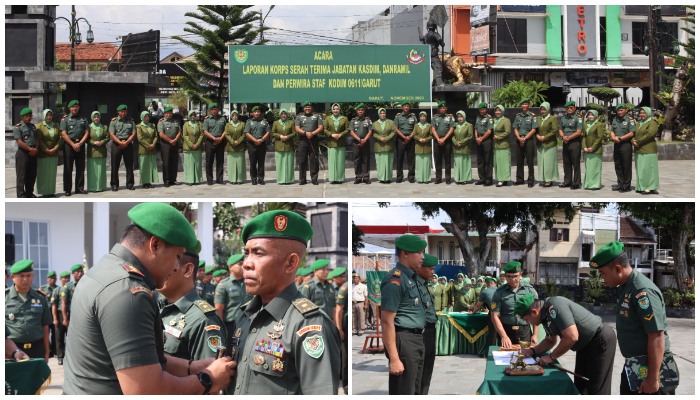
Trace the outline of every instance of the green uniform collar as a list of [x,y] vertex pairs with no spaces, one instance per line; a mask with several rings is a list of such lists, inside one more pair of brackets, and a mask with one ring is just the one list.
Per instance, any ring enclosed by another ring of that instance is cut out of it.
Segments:
[[181,313],[185,313],[189,310],[196,300],[200,300],[198,293],[196,288],[195,288],[179,299],[175,303],[170,303],[179,309]]
[[[9,289],[9,297],[12,298],[16,298],[21,300],[21,298],[19,294],[16,290],[15,285],[12,285]],[[36,291],[32,288],[30,288],[26,295],[27,298],[40,298],[40,297]]]
[[[279,294],[263,308],[277,321],[282,319],[289,308],[293,300],[297,297],[298,291],[293,281],[288,287]],[[263,305],[260,295],[253,296],[253,298],[244,309],[245,314],[250,317],[260,311]]]
[[411,269],[404,265],[399,262],[396,263],[396,268],[400,270],[404,273],[408,275],[410,277],[414,276],[415,272],[416,271],[412,271]]
[[155,290],[155,282],[149,271],[145,267],[135,255],[129,250],[120,243],[115,244],[110,253],[123,260],[130,264],[137,269],[143,274],[143,280],[151,290]]
[[626,292],[632,289],[632,286],[634,286],[634,283],[638,280],[639,274],[640,274],[638,270],[634,269],[633,270],[624,286],[624,288],[622,292]]
[[316,277],[314,277],[312,281],[310,283],[312,282],[317,285],[319,285],[324,288],[329,284],[327,283],[322,282]]

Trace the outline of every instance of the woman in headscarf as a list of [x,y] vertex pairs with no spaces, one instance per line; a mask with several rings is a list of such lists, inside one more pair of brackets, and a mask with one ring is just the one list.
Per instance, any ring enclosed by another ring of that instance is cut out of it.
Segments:
[[286,185],[294,183],[294,155],[300,137],[296,134],[294,121],[290,119],[286,110],[280,109],[280,119],[275,121],[272,126],[271,135],[274,139],[275,159],[277,183],[281,185]]
[[340,108],[338,103],[332,105],[332,113],[324,120],[324,132],[327,137],[328,159],[328,173],[330,184],[339,184],[344,182],[345,178],[345,158],[346,136],[349,132],[349,122],[347,118],[340,114]]
[[188,114],[188,121],[184,124],[182,136],[183,140],[184,166],[184,180],[187,185],[191,186],[199,183],[203,181],[202,168],[202,157],[204,134],[203,136],[202,125],[197,119],[195,110],[191,110]]
[[394,139],[396,132],[394,121],[386,118],[386,110],[383,108],[379,108],[379,119],[373,123],[373,137],[375,140],[374,148],[376,165],[379,183],[390,184],[392,179],[393,171]]
[[145,189],[152,188],[154,183],[159,183],[156,153],[156,145],[158,138],[156,126],[150,122],[150,117],[149,112],[145,111],[140,114],[141,119],[141,123],[136,126],[137,133],[140,175],[140,182]]
[[228,179],[231,184],[236,185],[240,185],[245,181],[246,171],[245,163],[246,137],[244,132],[245,124],[239,121],[238,111],[234,110],[231,113],[231,120],[226,124],[224,133],[226,142],[225,150],[227,154],[227,159]]
[[58,163],[58,152],[62,139],[59,128],[59,124],[53,121],[53,112],[49,109],[45,109],[42,113],[43,121],[36,125],[37,138],[38,144],[36,189],[38,194],[45,198],[54,197],[55,193],[57,169]]
[[511,178],[511,160],[510,143],[511,121],[503,115],[505,108],[501,105],[497,105],[494,111],[495,117],[493,120],[494,132],[494,159],[495,177],[498,182],[497,187],[507,186]]
[[639,121],[636,126],[635,131],[634,138],[632,143],[635,149],[636,191],[644,195],[654,194],[658,194],[659,183],[658,160],[656,138],[659,126],[658,122],[654,120],[650,107],[642,107],[639,113]]
[[429,183],[431,180],[431,156],[432,152],[431,141],[433,138],[431,131],[431,126],[427,121],[427,114],[424,110],[419,113],[419,122],[415,124],[412,134],[415,141],[415,178],[417,183]]
[[468,183],[472,178],[471,149],[471,141],[474,136],[474,132],[473,125],[466,121],[466,117],[464,111],[457,111],[457,122],[452,137],[454,161],[455,183],[461,185]]
[[92,122],[89,126],[89,137],[87,143],[88,144],[86,153],[87,155],[86,169],[87,181],[87,190],[91,192],[101,192],[107,187],[106,174],[107,143],[111,140],[108,131],[108,127],[101,124],[101,115],[98,111],[94,111],[91,115]]
[[539,180],[543,182],[543,187],[551,187],[554,180],[559,179],[557,141],[558,128],[558,119],[550,114],[550,104],[544,101],[540,106],[540,116],[537,116],[538,130],[536,134],[537,144],[537,160]]
[[597,190],[601,189],[602,155],[603,151],[602,144],[603,137],[605,136],[605,127],[603,122],[598,120],[598,111],[591,110],[587,113],[582,132],[582,142],[584,158],[585,172],[584,180],[582,186],[585,190]]
[[453,285],[452,298],[453,303],[454,301],[453,311],[456,312],[468,311],[468,308],[466,306],[466,302],[462,300],[466,294],[464,287],[467,283],[472,283],[461,273],[457,273],[457,281],[455,281]]
[[462,292],[464,293],[461,299],[461,305],[462,311],[469,311],[473,310],[473,307],[476,303],[476,298],[475,291],[473,287],[475,282],[467,277],[466,277],[463,283]]

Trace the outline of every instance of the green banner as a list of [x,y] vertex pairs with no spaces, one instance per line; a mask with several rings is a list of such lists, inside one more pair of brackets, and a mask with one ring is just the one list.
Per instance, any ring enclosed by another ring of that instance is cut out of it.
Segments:
[[384,277],[387,273],[387,271],[367,271],[366,274],[369,300],[375,304],[379,306],[381,305],[381,283]]
[[277,46],[249,46],[229,45],[229,103],[330,102],[376,102],[431,101],[430,54],[428,45],[375,45]]

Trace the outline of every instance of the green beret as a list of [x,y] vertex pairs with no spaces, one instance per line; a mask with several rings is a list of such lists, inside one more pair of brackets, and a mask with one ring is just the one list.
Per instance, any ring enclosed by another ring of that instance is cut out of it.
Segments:
[[250,239],[260,238],[283,239],[288,239],[300,241],[306,245],[313,235],[313,229],[308,221],[300,215],[291,211],[283,210],[265,212],[259,215],[254,218],[245,225],[242,232],[242,238],[245,244]]
[[513,261],[508,263],[503,267],[503,271],[506,272],[520,272],[521,270],[521,263],[516,261]]
[[242,254],[232,254],[227,261],[227,265],[233,265],[244,259],[244,255]]
[[33,113],[31,108],[23,108],[20,113],[20,116],[28,115]]
[[303,276],[302,273],[305,269],[306,268],[298,268],[295,276]]
[[206,263],[204,260],[200,260],[199,263],[198,267],[200,268],[204,268]]
[[198,239],[197,242],[195,246],[190,247],[185,250],[185,253],[188,253],[192,255],[198,256],[201,251],[201,243]]
[[342,275],[346,273],[347,269],[343,267],[340,267],[335,269],[328,274],[328,277],[329,279],[337,277]]
[[213,277],[219,276],[221,275],[228,274],[229,272],[229,271],[222,269],[221,269],[214,272],[213,273]]
[[212,274],[213,270],[214,267],[212,266],[205,266],[204,271],[205,271],[205,275]]
[[404,235],[395,240],[395,247],[398,249],[410,252],[416,252],[425,249],[428,243],[417,236],[411,235]]
[[444,101],[439,101],[437,106],[438,108],[442,106],[446,106],[446,102]]
[[493,277],[489,276],[485,278],[485,282],[489,282],[498,283],[497,279]]
[[165,203],[157,202],[145,202],[137,205],[128,211],[128,217],[132,220],[134,224],[140,227],[149,233],[159,238],[172,245],[186,248],[195,246],[197,242],[195,233],[189,221],[175,208]]
[[69,102],[68,105],[69,108],[75,105],[79,105],[79,102],[77,100],[73,100]]
[[297,275],[300,276],[307,276],[310,271],[311,273],[310,268],[306,267],[308,268],[298,268]]
[[260,107],[258,106],[254,106],[251,110],[251,112],[253,112],[260,109]]
[[50,271],[47,275],[47,277],[54,277],[56,276],[56,272],[54,271]]
[[310,267],[308,267],[304,269],[304,271],[303,275],[306,276],[312,274],[313,274],[313,269]]
[[576,105],[575,101],[570,101],[566,102],[564,106],[567,107],[571,106],[575,106]]
[[526,102],[530,103],[530,99],[528,98],[522,98],[518,104],[521,105],[522,105],[522,103]]
[[308,105],[314,106],[312,105],[314,104],[309,101],[307,101],[303,103],[302,106],[303,107],[307,106]]
[[619,104],[615,107],[615,111],[616,111],[622,108],[627,109],[627,104],[625,103],[621,103]]
[[69,277],[70,276],[70,272],[68,271],[64,271],[60,273],[59,276],[61,278]]
[[32,272],[33,270],[33,261],[31,260],[23,260],[16,262],[11,268],[10,273],[13,274],[27,272]]
[[164,112],[169,112],[173,111],[173,107],[171,106],[167,106],[166,108],[165,106]]
[[408,104],[410,104],[410,102],[408,101],[403,101],[402,103],[401,101],[401,106]]
[[612,241],[606,245],[601,248],[591,260],[589,264],[591,268],[598,269],[604,266],[621,254],[624,250],[624,246],[623,243],[616,241]]
[[424,266],[434,267],[438,262],[438,258],[435,256],[426,253],[425,255],[424,253],[424,260],[422,264]]
[[70,269],[71,272],[74,272],[79,269],[83,269],[84,268],[83,264],[74,264]]
[[488,108],[488,106],[486,102],[481,102],[478,106],[477,108],[479,109],[484,108]]
[[358,104],[356,107],[355,105],[355,110],[357,110],[361,108],[365,108],[367,107],[363,104],[365,103],[362,103]]
[[513,312],[514,316],[521,319],[527,312],[527,311],[532,304],[534,300],[534,294],[526,294],[520,297],[519,297],[515,304]]
[[123,104],[117,107],[117,111],[126,110],[127,110],[127,105]]
[[218,104],[216,103],[210,103],[208,108],[210,109],[213,108],[219,108]]
[[331,260],[325,259],[319,259],[315,261],[314,261],[311,266],[310,268],[315,271],[316,270],[323,268],[329,265],[330,261]]

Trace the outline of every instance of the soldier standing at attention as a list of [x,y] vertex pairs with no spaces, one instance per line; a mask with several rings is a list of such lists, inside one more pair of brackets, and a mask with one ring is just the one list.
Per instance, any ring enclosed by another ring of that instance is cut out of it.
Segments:
[[67,284],[70,282],[70,271],[62,271],[59,275],[61,286],[57,287],[52,293],[50,304],[53,321],[53,325],[55,326],[54,333],[56,340],[56,356],[58,359],[58,365],[63,365],[63,358],[65,354],[65,341],[68,327],[63,325],[62,303],[60,299],[60,294],[63,288]]
[[319,155],[318,134],[323,131],[324,122],[321,116],[313,113],[313,104],[308,101],[302,104],[304,113],[297,116],[295,120],[296,133],[299,135],[298,158],[298,162],[300,185],[307,184],[306,173],[310,161],[310,174],[313,185],[318,185]]
[[421,300],[421,294],[418,288],[416,271],[421,267],[424,259],[424,250],[428,243],[414,235],[403,235],[396,240],[395,245],[398,257],[398,261],[395,268],[391,269],[385,276],[381,284],[381,324],[383,332],[383,339],[390,370],[389,381],[389,395],[397,394],[410,395],[420,392],[425,356],[425,349],[423,339],[423,332],[426,322],[426,314],[425,305]]
[[242,312],[241,306],[251,300],[253,296],[247,293],[243,277],[243,262],[244,256],[241,254],[235,254],[229,257],[227,262],[230,275],[224,279],[216,286],[214,300],[214,306],[218,315],[224,321],[229,336],[233,334],[234,322]]
[[38,135],[35,125],[30,122],[33,116],[31,108],[25,108],[19,113],[22,121],[13,127],[13,135],[18,147],[15,155],[16,167],[16,189],[18,198],[37,198],[34,194],[34,186],[36,181],[38,160],[37,156],[38,152]]
[[538,326],[534,325],[534,330],[531,334],[529,325],[524,321],[514,316],[514,308],[518,299],[524,295],[532,294],[536,300],[538,296],[533,286],[521,284],[520,280],[522,276],[521,267],[521,263],[513,261],[505,265],[503,269],[507,283],[498,288],[492,297],[491,310],[491,319],[495,328],[501,339],[501,347],[509,347],[522,341],[537,344],[537,336]]
[[236,329],[229,339],[233,347],[233,357],[240,365],[226,393],[235,395],[334,395],[338,393],[339,375],[341,360],[340,337],[332,319],[297,291],[293,283],[295,274],[306,252],[307,244],[313,234],[313,228],[305,218],[291,211],[281,210],[263,213],[249,221],[243,229],[241,236],[245,244],[243,272],[247,293],[255,297],[244,307],[242,314],[235,321]]
[[161,154],[163,162],[163,179],[165,187],[178,184],[177,177],[179,157],[178,148],[178,142],[182,135],[180,126],[177,121],[172,119],[173,115],[173,107],[167,106],[164,111],[164,117],[158,121],[157,127],[158,135],[160,138],[161,150]]
[[264,169],[267,141],[270,135],[270,126],[267,120],[262,117],[262,113],[258,105],[252,108],[253,118],[248,120],[245,125],[244,132],[247,141],[247,145],[250,167],[250,175],[253,186],[259,184],[264,185],[265,167]]
[[529,111],[530,105],[530,101],[527,97],[520,100],[522,112],[516,115],[513,125],[514,133],[518,145],[515,147],[516,159],[516,180],[515,185],[521,185],[525,183],[524,178],[524,163],[526,158],[528,167],[528,177],[527,181],[529,189],[534,187],[535,176],[534,171],[534,165],[536,153],[536,145],[534,137],[538,127],[537,118],[533,112]]
[[332,279],[332,285],[336,293],[337,298],[337,292],[340,288],[347,280],[347,274],[346,276],[347,269],[343,267],[338,267],[331,272],[328,276],[329,279]]
[[[78,100],[73,100],[68,103],[69,114],[64,116],[61,120],[59,127],[64,143],[64,162],[63,166],[64,170],[63,176],[64,190],[66,196],[70,196],[72,189],[72,177],[73,167],[75,164],[76,173],[75,184],[76,194],[88,194],[84,189],[84,177],[86,158],[83,144],[89,139],[89,121],[84,117],[78,114],[80,108]],[[112,163],[113,170],[115,164]]]
[[225,184],[224,179],[224,160],[226,143],[224,132],[226,124],[226,120],[224,116],[218,114],[219,108],[218,103],[211,103],[209,106],[210,115],[206,117],[202,125],[203,133],[206,138],[205,144],[206,164],[206,176],[208,185],[213,185],[213,169],[214,161],[216,161],[216,172],[217,170],[216,181],[217,184]]
[[212,273],[213,280],[211,284],[212,288],[211,294],[212,304],[213,305],[213,294],[217,285],[229,274],[227,270],[223,269],[220,269]]
[[454,116],[446,114],[447,108],[445,101],[439,101],[438,106],[439,114],[434,115],[431,122],[432,128],[432,132],[437,144],[434,148],[433,156],[434,154],[436,173],[436,184],[442,183],[442,170],[444,161],[446,184],[451,184],[452,152],[452,141],[450,137],[454,133],[455,123]]
[[[473,310],[468,313],[472,314],[478,312],[483,305],[488,310],[493,301],[493,296],[497,289],[496,284],[496,279],[490,276],[486,277],[486,287],[481,292],[478,300]],[[488,327],[487,346],[497,346],[498,344],[495,327],[491,318],[489,318]]]
[[15,263],[10,270],[14,285],[5,289],[5,304],[6,314],[5,325],[10,331],[9,338],[25,353],[31,358],[42,358],[48,363],[50,350],[49,343],[49,326],[51,322],[51,312],[46,301],[46,295],[43,291],[32,289],[31,286],[34,276],[32,260],[22,260]]
[[355,107],[357,116],[350,121],[350,134],[353,138],[353,155],[355,171],[355,184],[361,183],[370,184],[370,175],[369,171],[371,150],[369,145],[369,141],[373,133],[373,125],[371,119],[365,116],[366,107],[362,102]]
[[111,174],[111,179],[110,184],[113,191],[117,191],[119,186],[119,166],[123,156],[126,173],[127,186],[128,190],[134,190],[134,176],[133,169],[134,165],[133,158],[134,154],[132,142],[137,139],[136,130],[136,125],[132,118],[127,118],[127,105],[120,105],[117,109],[118,116],[112,119],[109,126],[109,134],[112,141]]
[[570,101],[565,104],[567,114],[561,118],[559,126],[559,134],[563,141],[563,147],[562,154],[564,174],[564,182],[559,185],[560,188],[569,187],[573,190],[579,189],[581,186],[580,162],[581,158],[581,137],[583,126],[583,120],[575,113],[576,107],[574,101]]
[[679,371],[670,348],[664,298],[658,287],[639,271],[631,267],[622,243],[613,241],[601,248],[591,260],[591,268],[597,269],[605,283],[611,287],[618,287],[618,296],[616,318],[617,339],[622,356],[625,357],[625,366],[622,370],[620,384],[620,395],[650,394],[674,395],[679,383]]
[[421,300],[425,308],[426,318],[426,322],[423,334],[423,341],[425,349],[424,364],[422,373],[420,390],[415,394],[420,395],[428,395],[430,384],[432,377],[436,353],[436,324],[437,320],[436,307],[436,299],[431,292],[429,286],[430,279],[434,276],[433,272],[438,261],[437,257],[425,253],[422,265],[416,272],[416,279],[419,284],[419,290],[421,294]]
[[[132,222],[125,230],[119,243],[89,270],[73,299],[72,326],[64,368],[65,377],[62,391],[67,395],[82,394],[200,394],[215,393],[227,386],[236,366],[228,356],[213,362],[213,358],[192,362],[164,354],[163,332],[164,328],[153,293],[154,287],[162,287],[177,267],[187,248],[196,246],[197,239],[190,223],[179,211],[166,203],[139,203],[127,213]],[[124,321],[132,321],[126,330]]]
[[[47,275],[47,284],[41,286],[40,290],[46,294],[47,307],[49,308],[49,311],[52,315],[52,304],[51,299],[53,295],[53,291],[60,288],[56,284],[57,279],[57,275],[55,271],[50,271]],[[55,325],[53,322],[53,314],[52,316],[52,322],[49,326],[50,357],[53,357],[56,353],[56,340]]]
[[198,292],[198,295],[202,298],[203,298],[203,294],[204,284],[203,278],[205,277],[205,268],[206,268],[205,264],[206,264],[204,260],[200,260],[199,263],[199,267],[196,272],[195,287],[195,288]]
[[404,157],[406,157],[408,169],[408,173],[407,177],[410,184],[415,182],[415,141],[413,138],[413,130],[415,125],[418,121],[414,113],[410,113],[410,105],[408,101],[401,102],[402,113],[397,114],[394,120],[397,136],[396,140],[397,156],[397,183],[401,183],[404,177],[403,170]]
[[611,133],[610,137],[614,144],[613,156],[617,178],[617,185],[612,186],[613,191],[627,192],[631,190],[632,165],[633,151],[632,140],[634,137],[636,125],[632,119],[627,115],[628,111],[626,103],[620,103],[615,108],[617,116],[611,121]]
[[477,161],[479,180],[474,184],[478,185],[491,186],[493,183],[493,138],[492,134],[493,128],[493,120],[490,114],[488,114],[488,107],[487,103],[483,102],[478,105],[479,113],[475,122],[475,139],[477,146]]
[[340,333],[342,343],[341,350],[342,359],[341,374],[341,378],[343,381],[344,394],[348,394],[348,356],[347,352],[348,330],[347,312],[348,308],[348,285],[346,280],[336,292],[336,308],[334,318],[335,323]]
[[299,293],[305,296],[313,303],[326,313],[329,317],[333,318],[335,306],[335,291],[331,284],[327,283],[329,269],[328,265],[331,260],[323,259],[318,259],[309,267],[313,270],[314,278],[309,282],[304,284]]
[[[59,293],[58,295],[61,306],[60,308],[61,312],[61,323],[65,329],[64,331],[67,337],[71,315],[72,299],[77,285],[84,274],[84,269],[82,264],[74,264],[70,270],[74,280],[66,283],[63,287],[59,289]],[[59,365],[62,364],[65,353],[65,351],[61,351],[61,353],[58,357]]]

